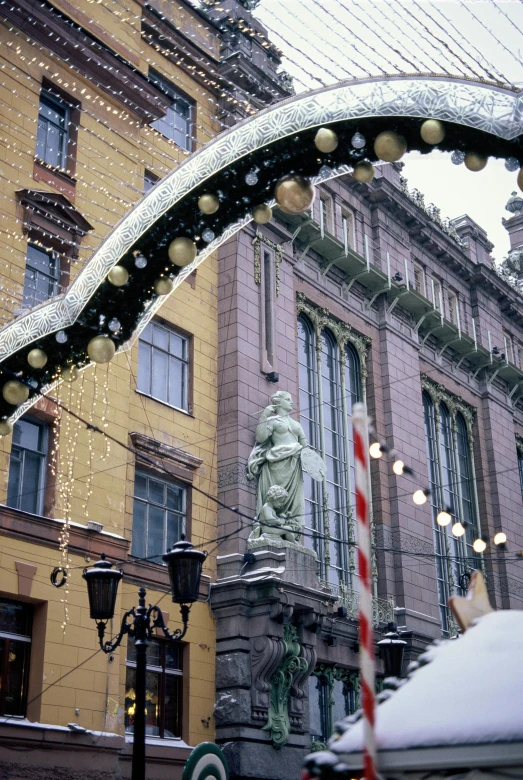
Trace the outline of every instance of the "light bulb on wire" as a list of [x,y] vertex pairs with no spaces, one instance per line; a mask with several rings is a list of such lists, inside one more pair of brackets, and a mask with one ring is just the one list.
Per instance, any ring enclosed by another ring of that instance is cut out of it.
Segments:
[[438,514],[436,518],[437,523],[441,526],[446,526],[450,524],[452,517],[448,510],[441,510]]
[[478,538],[474,540],[473,544],[473,548],[476,553],[482,553],[486,550],[487,546],[487,541],[483,538]]
[[414,492],[412,498],[414,503],[420,506],[426,503],[427,499],[430,494],[430,490],[426,489],[425,490],[419,489]]
[[371,458],[376,459],[381,458],[384,453],[382,446],[379,442],[373,442],[369,448],[369,454]]
[[457,522],[453,524],[452,529],[451,529],[454,536],[458,537],[462,537],[465,533],[465,528],[463,524],[461,522],[457,521]]
[[396,459],[393,463],[392,468],[393,471],[396,475],[401,476],[404,472],[405,466],[404,462],[400,459]]
[[507,537],[505,533],[503,532],[499,532],[497,533],[496,533],[493,540],[495,545],[498,546],[503,546],[505,545],[507,541]]

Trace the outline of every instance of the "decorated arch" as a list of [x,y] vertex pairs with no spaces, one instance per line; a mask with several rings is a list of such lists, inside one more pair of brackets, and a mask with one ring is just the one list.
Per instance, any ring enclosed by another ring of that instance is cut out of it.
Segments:
[[471,170],[481,170],[488,157],[504,158],[523,189],[523,142],[522,99],[516,91],[485,82],[434,76],[380,78],[345,82],[286,100],[216,137],[163,179],[119,222],[65,293],[37,307],[0,330],[1,393],[0,398],[0,431],[7,434],[13,422],[62,379],[71,379],[91,362],[107,362],[116,351],[128,350],[163,302],[212,252],[253,219],[261,223],[270,219],[276,185],[283,176],[292,176],[298,195],[305,193],[300,206],[278,197],[278,205],[292,209],[306,207],[308,186],[352,171],[358,181],[368,181],[377,160],[395,161],[407,150],[429,153],[435,148],[453,153],[455,163],[464,161]]

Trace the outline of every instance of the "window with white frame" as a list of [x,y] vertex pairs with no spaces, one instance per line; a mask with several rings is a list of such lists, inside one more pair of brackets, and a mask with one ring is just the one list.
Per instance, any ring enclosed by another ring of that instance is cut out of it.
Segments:
[[342,231],[341,238],[344,244],[345,249],[351,248],[355,248],[355,231],[354,214],[351,212],[344,209],[342,212]]
[[27,249],[23,301],[24,306],[35,306],[58,294],[59,288],[59,275],[60,271],[58,254],[52,250],[48,251],[29,243]]
[[425,282],[424,271],[422,267],[418,265],[414,264],[414,290],[420,294],[425,296]]
[[459,312],[458,308],[459,304],[458,298],[456,293],[449,289],[448,294],[448,318],[453,324],[458,325],[460,320],[459,319]]
[[26,716],[27,690],[31,649],[31,641],[33,617],[33,606],[8,599],[0,598],[0,716],[15,716],[22,717]]
[[65,102],[61,100],[46,90],[42,90],[40,97],[36,145],[36,157],[43,162],[53,167],[63,169],[67,168],[67,161],[69,121],[69,110]]
[[[480,559],[471,547],[479,532],[476,506],[474,469],[471,445],[470,428],[462,412],[456,409],[455,405],[442,400],[435,403],[429,392],[424,389],[423,398],[425,429],[435,544],[437,581],[442,631],[446,637],[456,632],[448,606],[448,598],[456,593],[461,594],[466,590],[465,576],[473,569],[480,568]],[[451,514],[452,522],[442,527],[437,521],[438,514],[444,510]],[[465,533],[459,538],[453,534],[452,527],[457,521],[465,526]]]
[[135,557],[152,559],[161,564],[161,556],[177,542],[186,531],[187,488],[179,483],[168,481],[152,475],[148,472],[137,468],[135,475],[132,538],[132,553]]
[[178,145],[182,149],[193,152],[194,140],[194,121],[195,103],[183,95],[167,80],[158,74],[151,72],[150,77],[151,81],[170,97],[172,102],[165,116],[151,123],[151,126]]
[[139,338],[137,391],[176,408],[185,411],[189,411],[189,339],[172,328],[157,322],[150,322]]
[[[316,482],[304,473],[305,505],[304,529],[305,533],[304,543],[318,553],[321,577],[337,589],[358,589],[357,570],[353,544],[355,537],[353,510],[355,503],[353,437],[350,416],[353,403],[361,399],[362,386],[359,356],[351,343],[344,343],[341,348],[331,329],[325,328],[318,334],[307,316],[301,312],[298,319],[298,351],[300,402],[300,420],[309,444],[320,452],[326,463],[327,473],[325,482]],[[330,539],[328,547],[325,543],[326,535]],[[318,337],[321,349],[317,350]]]
[[[182,738],[183,668],[183,644],[153,638],[148,641],[146,661],[146,735],[165,739]],[[127,649],[125,705],[125,731],[133,734],[136,709],[136,653],[134,639],[129,638]]]
[[43,510],[45,483],[45,473],[48,450],[48,426],[40,421],[29,419],[20,419],[14,424],[9,470],[7,501],[8,506],[34,514],[41,514]]

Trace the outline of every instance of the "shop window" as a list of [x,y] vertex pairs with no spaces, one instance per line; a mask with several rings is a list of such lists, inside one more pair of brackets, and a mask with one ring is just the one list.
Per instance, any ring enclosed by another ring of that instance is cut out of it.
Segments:
[[188,338],[172,328],[159,323],[155,322],[148,324],[141,335],[139,342],[137,391],[183,411],[189,411],[189,353],[190,343]]
[[24,717],[26,713],[28,679],[30,662],[33,609],[30,605],[6,599],[0,598],[0,716],[15,716]]
[[187,488],[181,484],[161,479],[137,468],[135,476],[132,541],[132,554],[140,558],[152,559],[161,564],[161,556],[177,542],[186,531],[187,499]]
[[9,470],[7,503],[10,507],[34,514],[42,514],[44,502],[45,476],[48,447],[48,426],[44,423],[30,419],[20,419],[14,424]]
[[150,75],[151,81],[170,97],[172,102],[165,116],[151,123],[151,126],[185,150],[191,152],[194,146],[194,123],[195,103],[177,91],[171,83],[153,71]]
[[[183,670],[183,644],[155,639],[150,639],[147,649],[146,693],[146,736],[173,739],[182,737]],[[134,719],[136,707],[136,655],[134,639],[129,638],[127,649],[125,707],[125,732],[132,734],[134,730]]]

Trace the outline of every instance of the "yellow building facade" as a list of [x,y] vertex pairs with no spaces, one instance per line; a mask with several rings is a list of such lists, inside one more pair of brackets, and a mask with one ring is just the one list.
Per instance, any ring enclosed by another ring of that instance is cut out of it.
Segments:
[[[198,548],[211,551],[205,563],[200,600],[191,609],[189,631],[179,653],[170,653],[159,637],[152,645],[147,699],[149,772],[155,777],[181,770],[191,746],[213,738],[215,629],[206,599],[215,564],[212,551],[216,536],[217,262],[211,258],[162,308],[140,340],[108,364],[87,367],[73,383],[64,382],[53,394],[60,404],[42,398],[0,443],[0,767],[30,764],[39,777],[52,777],[55,767],[70,768],[72,778],[96,771],[103,777],[129,773],[134,699],[132,653],[126,640],[111,657],[99,651],[95,622],[90,619],[83,569],[104,553],[125,572],[108,638],[117,634],[122,613],[137,603],[138,586],[147,587],[147,603],[160,605],[170,631],[180,627],[179,608],[171,600],[166,570],[157,556],[184,533]],[[0,302],[2,325],[67,287],[112,229],[152,185],[220,130],[217,73],[221,41],[216,25],[188,4],[124,2],[88,3],[65,1],[44,5],[24,1],[3,12],[0,27],[0,192],[2,197],[0,235]],[[55,566],[67,569],[67,581],[61,588],[62,570],[49,580]]]

